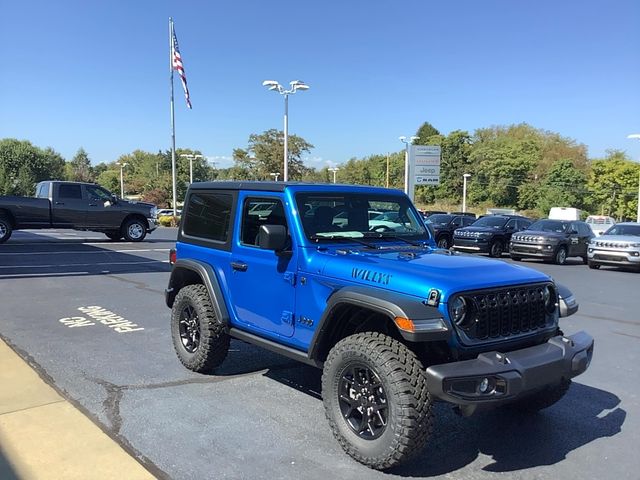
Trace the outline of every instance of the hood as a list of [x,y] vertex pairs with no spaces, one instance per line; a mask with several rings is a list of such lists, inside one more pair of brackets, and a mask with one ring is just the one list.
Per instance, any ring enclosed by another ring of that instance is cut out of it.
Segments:
[[473,232],[488,233],[492,233],[499,232],[503,230],[502,228],[489,227],[479,226],[469,226],[465,227],[459,228],[457,230],[465,232]]
[[447,251],[433,248],[415,249],[399,249],[377,251],[364,249],[360,250],[351,250],[345,255],[328,250],[317,254],[327,256],[321,271],[321,275],[356,283],[385,289],[422,298],[426,298],[430,289],[434,288],[440,291],[441,301],[446,302],[448,297],[456,292],[544,281],[550,281],[549,277],[533,269],[500,261],[463,254],[451,254]]
[[620,242],[621,243],[640,243],[640,237],[632,235],[603,235],[592,238],[592,242],[616,243]]
[[525,230],[515,233],[514,235],[518,236],[522,235],[527,236],[537,236],[544,237],[544,239],[556,239],[558,240],[566,238],[567,234],[553,232],[543,231],[529,230]]

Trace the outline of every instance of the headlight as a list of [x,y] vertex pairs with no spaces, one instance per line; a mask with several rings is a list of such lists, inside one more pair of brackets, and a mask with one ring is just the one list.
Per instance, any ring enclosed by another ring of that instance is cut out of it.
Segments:
[[543,297],[545,308],[549,314],[555,311],[557,301],[555,289],[553,289],[550,285],[546,285],[543,290]]
[[157,214],[158,210],[155,206],[150,209],[150,214],[151,218],[157,218]]
[[467,312],[467,305],[466,301],[464,297],[458,296],[460,297],[456,297],[451,306],[451,313],[453,321],[458,325],[462,326],[466,316]]
[[640,247],[640,243],[633,243],[629,245],[631,246],[630,247],[634,248],[638,248]]

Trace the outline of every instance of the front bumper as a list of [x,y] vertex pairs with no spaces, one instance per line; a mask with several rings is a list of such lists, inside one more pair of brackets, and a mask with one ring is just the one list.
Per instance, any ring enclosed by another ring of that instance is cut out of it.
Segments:
[[509,254],[521,257],[528,257],[549,259],[553,258],[556,245],[548,244],[526,243],[510,242]]
[[155,230],[158,226],[158,221],[156,218],[152,217],[148,217],[147,220],[148,225],[147,232],[149,233]]
[[[427,370],[427,386],[430,394],[436,398],[465,408],[467,414],[472,413],[478,406],[490,406],[508,402],[551,385],[559,384],[563,379],[570,379],[584,372],[588,367],[592,358],[594,342],[593,338],[584,331],[571,336],[556,336],[539,345],[505,353],[494,351],[480,354],[476,359],[431,366]],[[482,381],[486,381],[486,390],[481,392]]]
[[456,250],[468,251],[480,253],[488,253],[490,249],[489,248],[489,244],[488,239],[478,238],[454,237],[453,249]]
[[594,248],[590,246],[588,249],[588,259],[593,263],[605,265],[640,267],[640,253],[638,250],[626,249],[610,249]]

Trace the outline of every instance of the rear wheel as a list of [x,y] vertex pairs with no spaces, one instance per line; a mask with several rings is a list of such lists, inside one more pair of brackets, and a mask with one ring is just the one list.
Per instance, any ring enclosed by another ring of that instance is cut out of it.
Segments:
[[111,240],[113,241],[117,241],[121,239],[122,237],[120,231],[115,230],[117,231],[110,231],[104,232],[107,237]]
[[556,251],[554,255],[554,263],[560,265],[561,265],[565,264],[567,256],[567,251],[566,247],[562,246],[560,246]]
[[184,286],[177,294],[172,308],[171,321],[171,331],[174,348],[182,364],[190,370],[201,373],[209,373],[223,362],[228,352],[230,339],[223,326],[217,319],[206,287],[201,284]]
[[425,369],[415,355],[403,344],[383,334],[372,332],[365,332],[350,336],[338,342],[330,352],[324,366],[322,378],[322,395],[326,415],[333,433],[345,452],[361,463],[376,469],[387,469],[401,463],[420,451],[429,437],[432,421],[432,402],[427,390]]
[[139,219],[135,218],[127,221],[124,225],[122,230],[122,234],[127,241],[134,242],[139,242],[143,240],[146,236],[146,230],[147,228],[146,221]]
[[590,261],[588,263],[589,268],[592,269],[600,269],[600,264]]
[[489,254],[491,257],[495,257],[497,258],[501,257],[504,250],[503,244],[501,240],[497,240],[492,243],[490,247]]
[[12,232],[12,228],[11,224],[8,219],[4,218],[5,217],[0,217],[0,243],[3,243],[7,241],[11,236]]

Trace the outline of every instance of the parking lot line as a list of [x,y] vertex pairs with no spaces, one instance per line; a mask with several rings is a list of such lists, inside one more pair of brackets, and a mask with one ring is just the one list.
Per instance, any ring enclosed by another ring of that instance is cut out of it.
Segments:
[[24,265],[4,266],[0,266],[0,269],[6,269],[29,268],[44,268],[67,267],[94,266],[103,265],[136,265],[140,264],[163,263],[168,263],[170,260],[148,260],[150,261],[128,262],[101,262],[93,263],[71,264],[58,264],[36,265]]
[[[83,254],[81,255],[90,254],[117,253],[132,253],[147,252],[158,251],[156,252],[164,251],[168,251],[171,249],[134,249],[114,250],[107,249],[99,251],[56,251],[55,254],[57,255],[68,254]],[[33,255],[50,255],[54,252],[48,251],[43,251],[39,252],[4,252],[0,253],[0,256]]]

